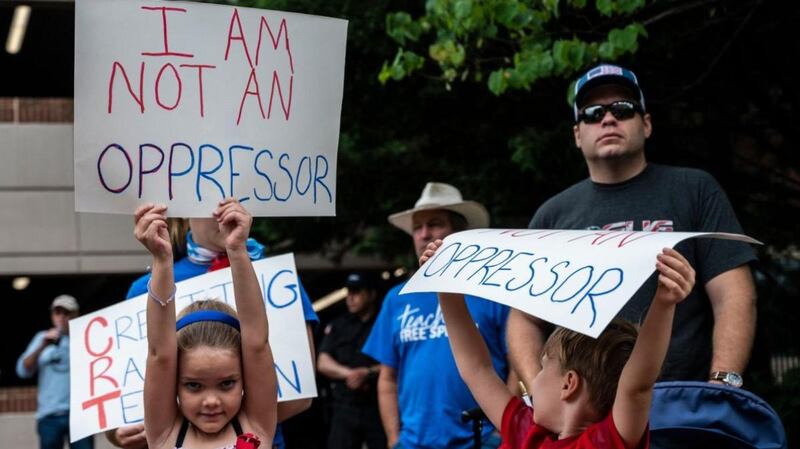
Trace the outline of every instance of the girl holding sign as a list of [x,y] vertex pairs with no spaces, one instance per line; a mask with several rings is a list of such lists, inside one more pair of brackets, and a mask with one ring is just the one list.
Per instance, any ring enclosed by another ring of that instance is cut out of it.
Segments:
[[246,249],[246,242],[253,218],[235,199],[226,199],[214,212],[231,266],[235,298],[240,320],[232,309],[220,301],[199,301],[185,308],[176,323],[174,300],[173,256],[166,218],[166,206],[149,204],[139,207],[135,214],[135,236],[153,256],[152,277],[148,285],[147,323],[148,341],[147,372],[144,385],[145,428],[148,446],[152,449],[188,448],[197,449],[226,447],[255,448],[263,441],[266,447],[271,447],[277,419],[277,384],[268,337],[267,317],[261,292]]

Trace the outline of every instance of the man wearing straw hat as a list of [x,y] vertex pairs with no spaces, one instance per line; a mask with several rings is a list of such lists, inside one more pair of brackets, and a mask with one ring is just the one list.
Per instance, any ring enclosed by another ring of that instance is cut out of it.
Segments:
[[[459,375],[450,348],[436,293],[417,293],[398,295],[404,284],[400,284],[388,292],[363,352],[381,363],[378,385],[378,398],[381,417],[390,447],[407,449],[426,448],[473,448],[473,436],[471,425],[460,420],[462,411],[478,407]],[[414,208],[389,216],[388,221],[411,236],[418,258],[428,243],[458,231],[489,227],[489,214],[482,205],[473,201],[464,201],[459,190],[448,184],[428,182]],[[495,369],[504,379],[507,374],[505,327],[508,311],[505,306],[467,295],[467,305],[490,351]],[[488,421],[482,431],[483,448],[498,447],[499,441]]]

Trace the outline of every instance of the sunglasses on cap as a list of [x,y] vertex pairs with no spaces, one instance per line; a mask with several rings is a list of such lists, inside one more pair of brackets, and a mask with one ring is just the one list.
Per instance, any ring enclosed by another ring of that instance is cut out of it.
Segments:
[[619,100],[606,105],[600,104],[596,104],[587,106],[578,114],[578,120],[588,124],[593,124],[601,122],[605,116],[607,112],[611,112],[612,116],[618,120],[626,120],[634,117],[637,112],[643,114],[643,109],[638,104],[631,101],[623,100]]

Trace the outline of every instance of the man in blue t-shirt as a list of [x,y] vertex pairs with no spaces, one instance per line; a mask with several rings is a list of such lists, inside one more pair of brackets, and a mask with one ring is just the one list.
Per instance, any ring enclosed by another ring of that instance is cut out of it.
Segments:
[[[450,348],[436,293],[399,294],[402,284],[389,291],[362,351],[381,363],[378,385],[378,398],[381,417],[390,447],[407,449],[428,448],[473,448],[472,424],[461,422],[462,411],[477,408],[476,403],[459,375]],[[389,216],[389,222],[412,236],[418,258],[428,243],[462,230],[489,227],[489,214],[480,203],[463,200],[459,190],[447,184],[428,182],[414,208]],[[466,296],[467,305],[490,351],[494,366],[500,376],[507,377],[505,330],[508,307],[478,298]],[[485,448],[496,448],[499,442],[490,423],[484,422],[482,438]]]

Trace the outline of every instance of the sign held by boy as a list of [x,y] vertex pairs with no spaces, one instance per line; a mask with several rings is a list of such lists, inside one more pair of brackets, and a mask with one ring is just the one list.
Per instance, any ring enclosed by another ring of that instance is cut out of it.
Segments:
[[[664,248],[656,257],[656,268],[659,272],[657,292],[638,333],[633,325],[615,320],[595,339],[565,328],[559,328],[548,338],[541,355],[543,368],[529,387],[534,407],[529,408],[509,391],[506,385],[494,372],[487,349],[464,303],[463,294],[439,293],[439,302],[444,316],[451,347],[461,376],[490,421],[500,429],[506,448],[547,448],[556,440],[569,440],[567,447],[579,448],[588,447],[629,448],[646,447],[649,440],[648,421],[654,385],[667,351],[676,303],[683,301],[695,285],[695,271],[681,254],[671,248]],[[429,244],[420,258],[421,272],[442,244],[441,239]]]

